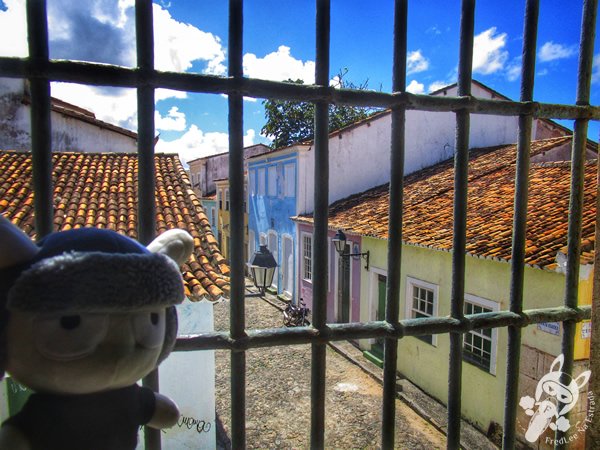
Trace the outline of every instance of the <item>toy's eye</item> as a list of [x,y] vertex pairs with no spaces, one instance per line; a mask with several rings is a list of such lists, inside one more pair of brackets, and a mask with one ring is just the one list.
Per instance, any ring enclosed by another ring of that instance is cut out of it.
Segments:
[[145,312],[135,314],[133,318],[133,325],[136,342],[141,346],[147,348],[157,348],[163,345],[165,330],[165,309]]
[[65,315],[49,314],[38,316],[34,322],[35,341],[38,351],[48,358],[58,360],[69,360],[81,358],[93,352],[106,335],[108,328],[108,316],[98,314],[73,314]]
[[60,319],[60,324],[63,329],[68,330],[72,330],[78,327],[81,323],[81,316],[79,315],[73,315],[71,316],[62,316]]

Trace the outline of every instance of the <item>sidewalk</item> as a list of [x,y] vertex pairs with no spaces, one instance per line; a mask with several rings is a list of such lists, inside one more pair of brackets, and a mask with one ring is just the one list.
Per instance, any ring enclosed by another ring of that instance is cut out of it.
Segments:
[[[443,433],[447,433],[447,411],[446,407],[428,395],[416,386],[406,379],[400,379],[396,382],[398,386],[397,396],[422,417]],[[336,341],[329,344],[334,350],[358,366],[378,382],[383,384],[383,370],[363,356],[362,351],[347,341]],[[467,450],[494,450],[499,449],[483,433],[464,420],[461,420],[461,447]]]
[[[397,396],[412,409],[442,433],[447,434],[447,408],[406,379],[397,379]],[[378,366],[363,356],[363,352],[349,341],[333,341],[328,344],[338,353],[361,369],[380,384],[383,384],[383,370]],[[490,441],[487,436],[463,419],[461,425],[461,447],[467,450],[498,450],[497,446]],[[264,301],[279,309],[283,309],[285,303],[271,295],[266,295]]]

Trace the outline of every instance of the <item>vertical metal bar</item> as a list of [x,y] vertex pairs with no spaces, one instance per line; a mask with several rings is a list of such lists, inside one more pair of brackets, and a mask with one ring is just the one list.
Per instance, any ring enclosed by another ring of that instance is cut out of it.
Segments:
[[154,87],[148,84],[148,77],[154,69],[154,50],[152,2],[148,0],[136,0],[136,30],[138,77],[137,99],[138,113],[138,238],[143,244],[147,244],[155,238],[155,180],[154,139],[155,128],[154,119]]
[[[390,186],[388,244],[388,268],[386,304],[386,321],[393,324],[398,322],[400,296],[402,241],[402,216],[405,140],[405,108],[394,108],[392,112],[392,123],[390,169]],[[396,339],[385,338],[384,343],[384,368],[383,391],[382,432],[382,448],[394,448],[395,436],[397,351],[398,343]],[[407,25],[408,4],[406,0],[397,0],[395,4],[394,17],[394,45],[393,92],[405,91],[406,85]]]
[[[33,174],[35,224],[37,240],[52,232],[54,215],[52,198],[53,194],[52,171],[52,144],[50,106],[50,84],[46,76],[39,78],[30,78],[31,108],[31,143]],[[27,15],[29,58],[32,70],[44,72],[49,57],[46,0],[28,0],[26,5]]]
[[[154,68],[154,48],[152,2],[148,0],[136,0],[136,42],[138,73],[139,77],[137,91],[138,123],[138,240],[145,245],[152,241],[156,233],[155,220],[155,176],[154,153],[154,87],[147,84],[147,77]],[[161,450],[161,438],[160,431],[146,426],[144,430],[145,448],[149,450]],[[159,391],[159,379],[158,370],[154,370],[143,379],[143,385],[155,391]]]
[[[532,115],[519,115],[519,132],[517,146],[517,161],[515,179],[515,191],[511,269],[510,300],[510,310],[518,314],[522,312],[523,306],[524,269],[530,161],[530,153],[532,130]],[[516,419],[518,399],[519,374],[521,339],[521,329],[511,325],[508,329],[508,350],[506,376],[503,445],[503,449],[513,449],[515,445]],[[522,56],[521,87],[520,101],[533,101],[533,95],[538,18],[539,14],[539,0],[528,0],[525,11],[524,38]]]
[[[230,333],[235,340],[245,336],[244,268],[243,263],[243,105],[243,98],[239,93],[229,94],[228,100],[229,112],[229,156],[230,232],[231,289],[230,298]],[[246,444],[246,353],[242,351],[232,351],[231,356],[231,400],[232,442],[233,448],[245,448]],[[236,80],[240,80],[243,75],[242,57],[243,49],[243,0],[229,0],[229,54],[228,66],[229,76]]]
[[[463,320],[466,237],[467,216],[468,160],[470,119],[469,112],[465,110],[458,110],[456,114],[457,125],[456,132],[456,141],[454,193],[454,211],[453,216],[454,224],[452,264],[451,317]],[[463,338],[461,333],[450,333],[449,385],[448,402],[448,431],[447,448],[456,450],[460,445],[462,368],[462,342]],[[463,0],[461,13],[460,44],[458,79],[458,96],[468,96],[471,92],[475,0]]]
[[[319,101],[315,106],[315,158],[314,181],[315,185],[314,204],[314,244],[313,248],[314,266],[314,274],[327,274],[327,255],[328,247],[327,236],[328,214],[329,180],[328,113],[328,103]],[[324,448],[325,409],[326,345],[322,343],[312,344],[311,379],[311,448],[316,449]],[[330,0],[316,0],[316,57],[315,84],[328,87],[329,79],[330,12]],[[327,277],[319,276],[313,278],[313,327],[323,331],[326,327]]]
[[[600,270],[594,270],[593,277],[592,309],[591,316],[592,329],[590,343],[590,368],[591,374],[589,382],[589,391],[596,393],[600,391]],[[595,443],[600,442],[600,418],[598,414],[594,414],[592,418],[592,422],[586,432],[585,440],[586,444],[586,450],[594,450]],[[600,159],[598,159],[596,165],[596,195],[595,204],[596,208],[595,225],[595,242],[600,242]],[[594,268],[600,267],[600,252],[596,251],[594,255]],[[598,145],[596,145],[596,150],[599,150]]]
[[[579,119],[575,121],[571,161],[571,186],[569,214],[567,260],[564,303],[566,307],[576,308],[578,303],[579,272],[580,266],[581,230],[582,225],[585,154],[587,141],[588,119]],[[589,105],[592,67],[597,9],[597,0],[584,0],[579,55],[577,95],[576,105]],[[571,320],[563,322],[563,334],[561,346],[561,350],[564,357],[564,364],[562,370],[561,382],[568,384],[573,369],[574,351],[574,342],[576,322]],[[555,448],[559,449],[567,447],[566,432],[557,430]]]

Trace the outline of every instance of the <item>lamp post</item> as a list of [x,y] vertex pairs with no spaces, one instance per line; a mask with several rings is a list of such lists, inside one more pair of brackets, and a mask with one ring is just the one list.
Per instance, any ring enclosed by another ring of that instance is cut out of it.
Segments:
[[277,264],[272,254],[268,249],[266,245],[260,245],[259,250],[254,254],[249,263],[249,266],[252,278],[255,285],[259,290],[259,294],[251,294],[246,296],[263,296],[266,288],[271,286]]
[[346,245],[346,236],[342,230],[338,230],[332,241],[335,247],[338,254],[342,257],[362,257],[366,262],[365,269],[368,270],[369,268],[369,251],[362,253],[344,253]]

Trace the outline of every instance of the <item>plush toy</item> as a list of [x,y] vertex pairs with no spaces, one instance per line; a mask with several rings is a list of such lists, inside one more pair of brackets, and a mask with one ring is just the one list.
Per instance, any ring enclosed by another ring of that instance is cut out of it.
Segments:
[[34,391],[20,412],[6,420],[0,429],[0,449],[78,449],[135,449],[139,427],[144,424],[154,428],[165,428],[175,424],[179,416],[177,406],[168,398],[135,383],[151,372],[172,350],[176,338],[177,318],[174,305],[183,301],[183,282],[178,266],[187,260],[193,248],[192,238],[184,230],[173,230],[163,233],[146,248],[130,238],[108,230],[85,228],[51,234],[36,244],[7,220],[0,217],[0,375],[7,371],[15,380]]

